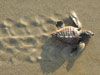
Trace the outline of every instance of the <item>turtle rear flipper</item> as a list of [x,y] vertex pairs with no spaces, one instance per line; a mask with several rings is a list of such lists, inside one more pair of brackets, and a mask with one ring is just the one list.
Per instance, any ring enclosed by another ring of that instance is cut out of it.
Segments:
[[64,22],[62,21],[57,21],[56,24],[57,29],[58,28],[62,28],[64,26]]
[[70,18],[71,18],[75,25],[76,28],[77,26],[80,30],[82,28],[82,24],[80,22],[78,17],[74,11],[73,10],[70,14]]

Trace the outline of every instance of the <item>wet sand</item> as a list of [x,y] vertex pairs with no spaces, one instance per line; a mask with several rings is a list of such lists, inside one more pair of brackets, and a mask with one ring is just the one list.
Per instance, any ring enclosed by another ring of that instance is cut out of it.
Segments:
[[[100,25],[100,17],[99,19],[100,13],[100,9],[99,11],[100,5],[99,0],[85,0],[81,1],[77,0],[60,0],[62,1],[56,0],[10,0],[8,1],[4,0],[0,0],[0,75],[98,75],[100,72],[100,46],[99,47],[100,43],[99,37],[100,29],[99,23]],[[92,31],[96,34],[95,35],[89,42],[85,50],[78,56],[71,57],[70,58],[69,53],[71,49],[64,44],[60,43],[56,41],[51,38],[51,33],[56,30],[56,28],[55,24],[57,20],[63,20],[66,25],[72,25],[72,23],[68,17],[69,14],[73,9],[77,14],[83,26],[83,29],[87,29]],[[46,59],[48,60],[46,60],[40,61],[41,58]]]

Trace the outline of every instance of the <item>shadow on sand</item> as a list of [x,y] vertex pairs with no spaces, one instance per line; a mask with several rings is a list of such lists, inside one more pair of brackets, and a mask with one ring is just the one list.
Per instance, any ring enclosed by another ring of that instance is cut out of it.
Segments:
[[54,72],[61,67],[64,63],[65,62],[67,62],[67,66],[66,67],[67,71],[71,71],[70,70],[73,66],[75,61],[81,54],[82,53],[75,55],[77,56],[70,56],[70,51],[71,53],[72,47],[70,46],[66,46],[68,45],[62,44],[62,43],[57,41],[52,38],[51,38],[49,39],[48,39],[42,47],[43,50],[41,54],[42,59],[43,60],[38,62],[40,62],[40,66],[44,74],[53,73]]

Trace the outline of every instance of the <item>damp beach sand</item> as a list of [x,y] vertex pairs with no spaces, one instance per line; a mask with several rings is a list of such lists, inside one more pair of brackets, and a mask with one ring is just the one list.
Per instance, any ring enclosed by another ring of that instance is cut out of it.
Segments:
[[[100,9],[99,11],[100,5],[100,1],[98,0],[0,0],[0,75],[96,75],[100,74],[100,37],[99,39],[100,35],[99,36],[100,30],[100,17],[99,19],[100,13]],[[57,42],[51,38],[51,33],[56,30],[55,22],[59,20],[63,20],[66,25],[72,25],[71,21],[68,17],[69,14],[73,9],[77,14],[83,26],[83,29],[87,29],[93,31],[95,35],[90,40],[86,48],[79,56],[71,57],[70,58],[69,53],[71,49],[64,44]],[[41,60],[39,59],[44,59],[46,60]]]

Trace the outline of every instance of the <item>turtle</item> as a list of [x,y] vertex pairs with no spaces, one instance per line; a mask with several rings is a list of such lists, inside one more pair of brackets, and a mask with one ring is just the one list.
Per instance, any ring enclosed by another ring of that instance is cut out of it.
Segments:
[[64,22],[60,20],[56,22],[56,24],[57,30],[55,31],[51,34],[54,39],[55,37],[55,39],[65,43],[71,46],[75,45],[73,46],[76,46],[72,49],[71,54],[78,51],[81,47],[82,51],[84,49],[86,45],[85,41],[89,40],[94,34],[92,31],[88,30],[82,30],[82,24],[81,24],[77,15],[74,11],[72,11],[69,16],[71,19],[73,23],[73,25],[68,26],[64,24]]

